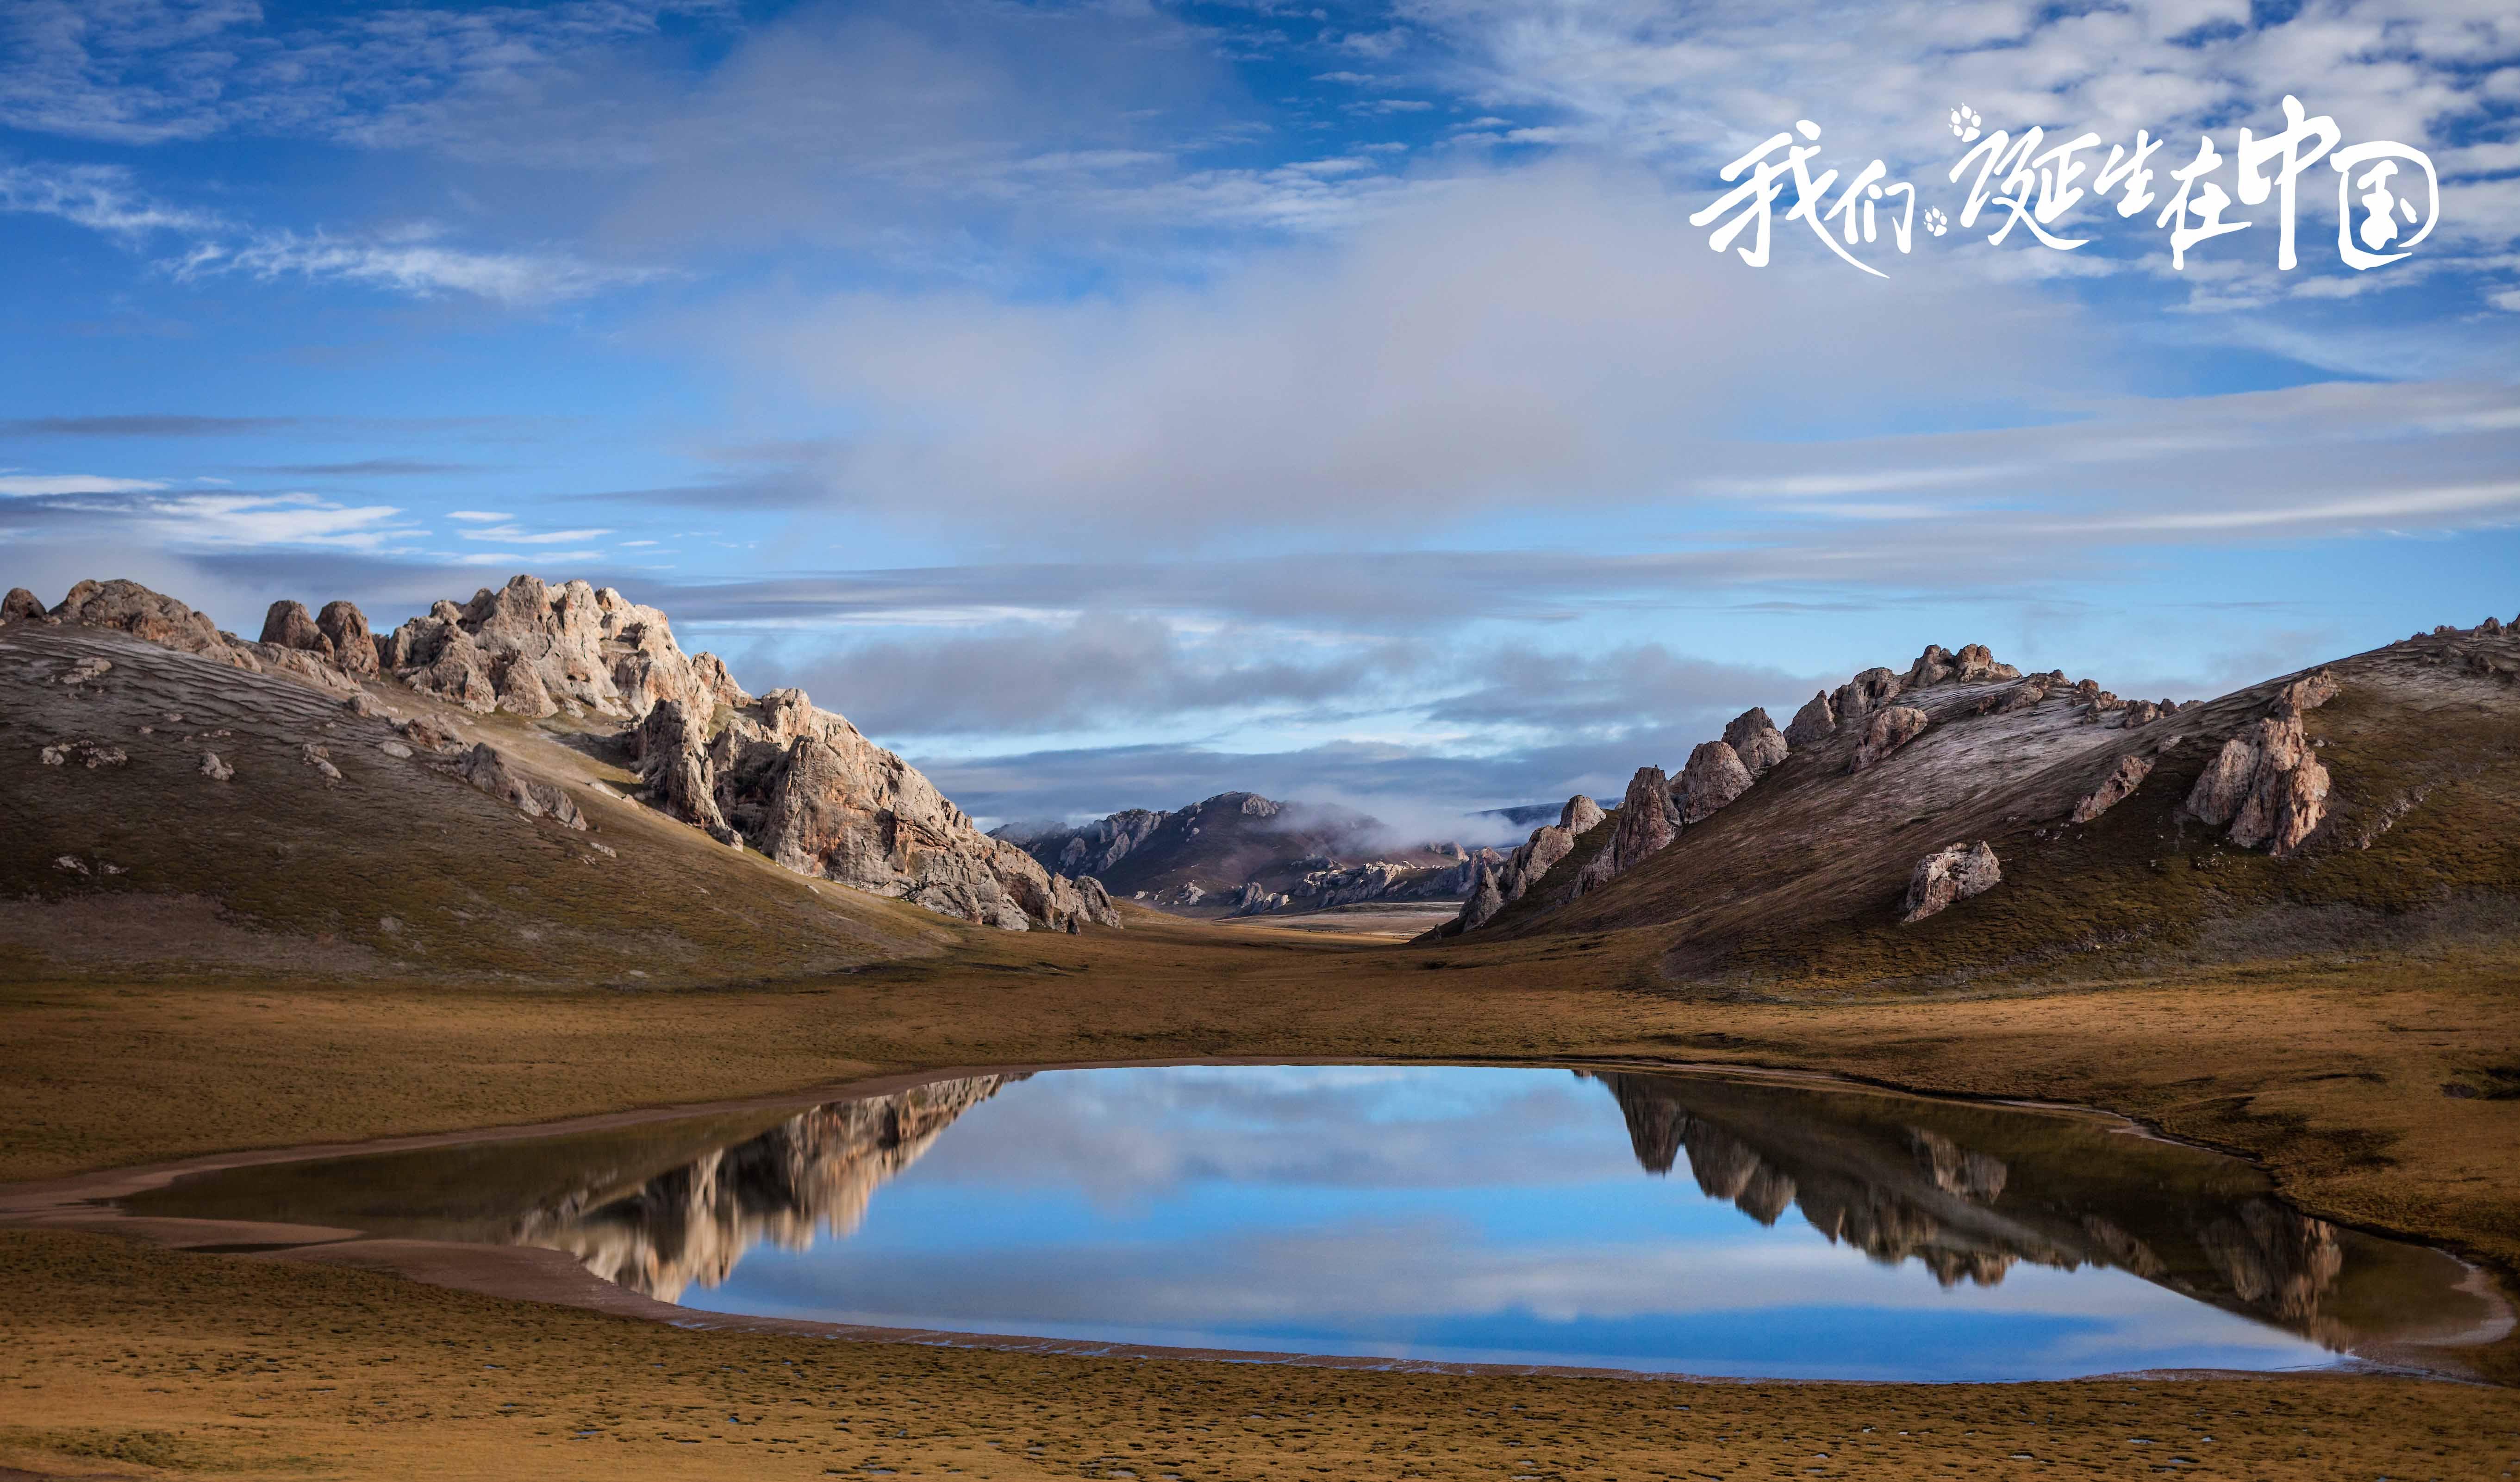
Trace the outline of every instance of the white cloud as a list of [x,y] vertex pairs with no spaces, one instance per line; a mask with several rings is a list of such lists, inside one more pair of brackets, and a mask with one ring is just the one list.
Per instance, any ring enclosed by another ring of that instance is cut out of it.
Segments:
[[473,511],[454,511],[448,513],[446,517],[456,520],[476,522],[487,521],[504,521],[513,518],[511,515],[504,513]]
[[546,545],[578,542],[611,533],[608,528],[587,528],[532,533],[513,523],[458,531],[461,537],[468,540],[504,541],[531,545]]
[[186,239],[178,255],[163,265],[180,281],[233,272],[269,280],[285,277],[354,283],[422,297],[454,291],[507,305],[532,305],[566,299],[664,276],[657,269],[591,264],[564,252],[483,252],[429,242],[436,229],[426,224],[407,226],[382,241],[244,227],[212,212],[169,205],[147,195],[123,166],[0,166],[0,211],[53,216],[105,234],[137,250],[163,235]]
[[168,486],[162,481],[106,477],[83,474],[39,474],[13,473],[0,476],[0,496],[45,496],[101,493],[125,493],[162,489]]

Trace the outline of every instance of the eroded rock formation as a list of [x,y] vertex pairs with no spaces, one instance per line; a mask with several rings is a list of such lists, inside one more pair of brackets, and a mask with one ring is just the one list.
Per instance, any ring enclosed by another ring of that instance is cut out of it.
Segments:
[[1850,759],[1849,772],[1859,772],[1879,764],[1927,730],[1928,718],[1922,710],[1911,706],[1893,705],[1875,712],[1868,722],[1863,739]]
[[1576,794],[1562,808],[1558,824],[1535,829],[1525,843],[1500,862],[1485,858],[1473,861],[1470,891],[1460,916],[1440,933],[1448,935],[1481,926],[1511,902],[1522,897],[1556,865],[1572,853],[1579,837],[1600,824],[1607,815],[1588,795]]
[[1791,743],[1788,737],[1778,731],[1763,707],[1752,707],[1728,724],[1721,738],[1755,781],[1790,755]]
[[1817,744],[1829,739],[1836,732],[1837,720],[1834,708],[1826,691],[1818,693],[1798,710],[1784,732],[1785,739],[1792,748]]
[[504,756],[486,743],[476,743],[457,764],[458,775],[474,787],[510,805],[528,818],[548,818],[564,828],[580,831],[588,829],[584,817],[566,791],[551,782],[518,773]]
[[730,706],[713,736],[689,698],[667,697],[652,702],[632,737],[652,803],[726,842],[746,842],[788,870],[917,904],[960,920],[1011,929],[1075,929],[1084,924],[1118,925],[1118,914],[1099,881],[1052,874],[1015,844],[984,834],[919,771],[868,740],[842,717],[812,705],[802,691],[785,688]]
[[2120,759],[2109,776],[2093,791],[2078,801],[2069,816],[2072,823],[2087,824],[2096,819],[2137,790],[2155,766],[2154,758],[2129,754]]
[[2189,814],[2214,827],[2228,826],[2227,838],[2238,848],[2264,848],[2279,858],[2294,853],[2323,820],[2331,781],[2327,769],[2318,759],[2303,727],[2303,715],[2333,697],[2339,690],[2332,676],[2322,670],[2286,685],[2262,718],[2228,741],[2193,786],[2185,804]]
[[1660,767],[1641,767],[1631,781],[1618,813],[1613,837],[1588,860],[1575,882],[1577,893],[1589,893],[1667,847],[1678,836],[1684,822],[1673,799],[1670,780]]
[[750,702],[713,654],[684,655],[662,612],[630,602],[615,590],[573,580],[555,588],[530,575],[518,575],[500,589],[482,589],[464,606],[443,600],[376,643],[382,666],[409,685],[479,713],[502,709],[536,719],[561,712],[639,719],[663,700],[680,700],[707,719],[718,705],[739,706]]
[[1914,866],[1903,904],[1902,924],[1912,924],[1938,914],[1959,900],[1980,894],[2002,882],[1999,859],[1990,844],[1982,840],[1974,845],[1955,844],[1924,857]]
[[1683,824],[1700,823],[1747,792],[1754,783],[1753,775],[1731,745],[1719,740],[1695,746],[1673,792]]

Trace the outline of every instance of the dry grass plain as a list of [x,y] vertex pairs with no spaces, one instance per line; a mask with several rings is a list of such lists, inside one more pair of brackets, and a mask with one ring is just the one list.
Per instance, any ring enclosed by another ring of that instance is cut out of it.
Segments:
[[[770,987],[640,991],[283,980],[236,973],[142,984],[71,977],[0,986],[2,1179],[18,1180],[222,1149],[470,1128],[812,1087],[879,1073],[989,1063],[1234,1056],[1543,1059],[1595,1055],[1811,1068],[1931,1092],[2087,1101],[2262,1159],[2296,1202],[2325,1217],[2449,1243],[2510,1281],[2520,1252],[2520,969],[2499,952],[2228,966],[2165,980],[2061,982],[1932,997],[1839,994],[1719,1001],[1657,989],[1650,941],[1541,938],[1445,954],[1241,924],[1224,928],[1133,915],[1131,932],[1057,938],[972,932],[949,954]],[[266,1257],[174,1253],[98,1235],[0,1231],[0,1464],[45,1475],[773,1477],[842,1474],[1299,1478],[2106,1475],[2497,1477],[2520,1471],[2520,1395],[2507,1388],[2379,1377],[2117,1381],[1954,1387],[1705,1384],[1595,1378],[1411,1374],[1155,1360],[1086,1359],[681,1329]],[[2507,1340],[2478,1362],[2501,1385],[2520,1378],[2520,1344]]]

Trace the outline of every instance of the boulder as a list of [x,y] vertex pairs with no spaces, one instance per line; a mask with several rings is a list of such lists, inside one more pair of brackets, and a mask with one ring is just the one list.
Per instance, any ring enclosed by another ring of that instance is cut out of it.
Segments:
[[341,707],[351,714],[367,718],[383,718],[388,716],[384,706],[364,690],[358,690],[345,696]]
[[1884,706],[1901,692],[1901,679],[1889,669],[1875,667],[1861,672],[1836,692],[1831,704],[1839,730],[1856,730],[1861,728],[1871,714]]
[[1754,780],[1762,776],[1789,755],[1790,745],[1787,738],[1777,729],[1763,707],[1752,707],[1727,725],[1722,738]]
[[234,777],[234,768],[213,752],[204,750],[201,756],[199,770],[202,775],[215,782],[228,782]]
[[45,608],[29,590],[21,587],[9,589],[5,597],[0,597],[0,624],[24,621],[41,621],[45,616]]
[[2119,721],[2120,728],[2132,729],[2149,724],[2161,717],[2164,712],[2161,702],[2138,699],[2125,702]]
[[2153,758],[2129,754],[2121,758],[2109,776],[2090,794],[2079,801],[2071,811],[2070,821],[2077,824],[2089,824],[2135,792],[2156,764]]
[[330,656],[333,651],[333,644],[320,630],[314,618],[302,604],[292,600],[281,600],[273,603],[268,609],[259,642],[272,647],[314,652]]
[[472,786],[510,805],[528,818],[546,818],[565,828],[583,831],[589,826],[567,792],[553,784],[517,773],[500,753],[485,743],[476,743],[457,764],[458,775]]
[[316,625],[331,646],[332,659],[345,672],[363,677],[379,673],[379,662],[376,643],[363,612],[355,605],[343,600],[337,600],[327,604],[316,617]]
[[1692,751],[1674,791],[1683,824],[1696,824],[1710,817],[1748,790],[1755,779],[1730,744],[1718,741],[1700,743]]
[[1894,705],[1875,713],[1868,723],[1865,733],[1850,761],[1848,772],[1859,772],[1878,764],[1918,737],[1927,729],[1928,721],[1923,711],[1913,707]]
[[1903,904],[1902,924],[1912,924],[1938,914],[1957,901],[1980,894],[2002,882],[1999,859],[1989,843],[1981,841],[1974,845],[1955,844],[1919,859],[1912,872]]
[[1820,692],[1797,711],[1785,730],[1785,739],[1791,747],[1807,746],[1825,741],[1836,732],[1837,718],[1827,692]]

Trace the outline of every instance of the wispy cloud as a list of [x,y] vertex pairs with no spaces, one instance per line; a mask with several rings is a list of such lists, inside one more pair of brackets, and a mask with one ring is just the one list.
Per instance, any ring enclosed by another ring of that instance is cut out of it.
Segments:
[[107,235],[131,250],[145,250],[169,236],[183,240],[178,251],[158,264],[181,282],[233,273],[269,281],[285,278],[351,283],[419,297],[457,292],[510,306],[530,306],[585,296],[607,289],[652,281],[663,275],[661,269],[590,263],[566,252],[475,251],[431,241],[435,228],[407,227],[388,241],[244,226],[214,212],[165,204],[140,190],[126,166],[0,166],[0,211],[53,216]]

